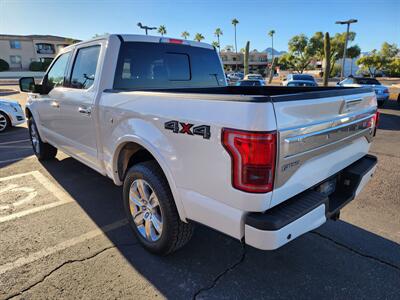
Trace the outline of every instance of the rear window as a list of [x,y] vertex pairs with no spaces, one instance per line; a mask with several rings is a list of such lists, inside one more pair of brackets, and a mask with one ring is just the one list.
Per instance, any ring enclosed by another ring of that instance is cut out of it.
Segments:
[[310,75],[293,75],[293,79],[295,80],[299,80],[314,81],[314,77]]
[[374,85],[380,85],[380,82],[377,80],[373,78],[354,78],[354,80],[355,80],[357,84],[361,84]]
[[220,63],[219,59],[215,50],[175,44],[136,42],[124,42],[121,47],[118,60],[114,82],[114,89],[157,89],[225,86],[225,80]]

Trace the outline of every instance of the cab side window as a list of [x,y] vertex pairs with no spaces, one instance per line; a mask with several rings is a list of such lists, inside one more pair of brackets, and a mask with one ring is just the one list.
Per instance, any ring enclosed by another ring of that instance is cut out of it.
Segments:
[[57,58],[57,59],[47,74],[47,85],[49,88],[53,88],[58,86],[62,86],[64,84],[66,71],[68,63],[70,56],[70,52],[63,54]]
[[98,59],[100,51],[100,46],[89,46],[91,47],[82,48],[78,50],[74,63],[71,76],[70,83],[70,88],[83,89],[87,89],[91,87],[94,83],[97,66]]

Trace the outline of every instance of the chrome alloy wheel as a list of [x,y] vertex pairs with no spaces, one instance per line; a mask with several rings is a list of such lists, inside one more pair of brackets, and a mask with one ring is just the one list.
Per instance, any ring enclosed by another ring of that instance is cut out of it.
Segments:
[[4,131],[5,130],[7,125],[7,121],[6,117],[2,114],[0,114],[0,132]]
[[34,122],[32,122],[30,126],[30,132],[32,145],[36,153],[39,153],[40,149],[38,148],[40,147],[39,142],[39,137],[36,126]]
[[151,242],[155,242],[161,237],[163,226],[163,217],[159,201],[152,187],[143,179],[135,179],[130,187],[129,194],[129,205],[131,214],[134,222],[139,232],[145,239]]

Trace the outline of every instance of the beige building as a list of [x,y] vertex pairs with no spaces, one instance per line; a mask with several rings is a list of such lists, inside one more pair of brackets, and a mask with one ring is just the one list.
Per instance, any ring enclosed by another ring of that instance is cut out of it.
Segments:
[[[244,66],[243,64],[244,58],[244,53],[236,53],[232,51],[221,51],[220,55],[224,66],[225,71],[236,71],[236,63],[238,66],[238,70],[243,70]],[[249,53],[249,72],[254,73],[263,74],[268,66],[268,57],[267,53],[255,51],[254,50]]]
[[0,58],[8,62],[11,70],[28,70],[29,66],[32,61],[41,61],[52,60],[63,47],[77,42],[77,40],[63,37],[47,35],[4,35],[0,34]]

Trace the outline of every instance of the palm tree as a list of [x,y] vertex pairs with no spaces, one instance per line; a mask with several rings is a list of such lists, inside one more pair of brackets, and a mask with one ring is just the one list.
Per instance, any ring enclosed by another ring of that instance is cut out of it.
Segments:
[[[236,58],[237,56],[237,36],[236,27],[239,22],[235,17],[231,22],[234,27],[234,31],[235,43],[235,48]],[[236,59],[236,61],[236,72],[238,68],[237,61]]]
[[219,45],[218,41],[213,41],[211,45],[215,48],[218,48],[219,50]]
[[158,29],[158,34],[159,32],[162,36],[167,33],[166,26],[164,25],[160,25]]
[[214,35],[217,37],[218,45],[218,49],[220,53],[220,36],[224,35],[223,34],[222,30],[220,28],[216,28],[215,33],[214,31]]
[[182,36],[185,40],[190,36],[189,32],[185,31],[181,33],[181,38]]
[[271,63],[271,67],[270,74],[269,78],[268,83],[271,83],[272,81],[274,70],[273,71],[274,65],[274,48],[273,39],[275,32],[275,30],[270,30],[268,33],[268,34],[271,38],[271,44],[272,42],[271,49],[272,47],[271,54],[272,58]]
[[272,54],[272,62],[274,59],[274,48],[273,39],[275,32],[275,30],[270,30],[268,33],[269,36],[271,37],[272,47],[271,46],[272,50],[271,52]]
[[200,33],[196,33],[195,38],[194,36],[194,40],[198,41],[199,42],[200,42],[206,38]]

